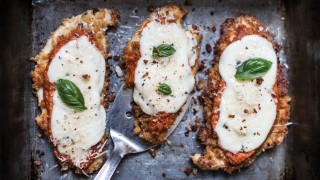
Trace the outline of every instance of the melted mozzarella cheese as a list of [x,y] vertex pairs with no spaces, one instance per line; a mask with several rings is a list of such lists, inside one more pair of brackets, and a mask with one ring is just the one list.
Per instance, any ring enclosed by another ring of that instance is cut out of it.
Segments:
[[[249,35],[229,45],[224,51],[221,56],[219,64],[219,71],[226,85],[221,98],[219,119],[215,129],[219,138],[219,145],[224,149],[234,153],[241,151],[247,152],[258,148],[265,140],[273,124],[276,117],[276,99],[272,98],[273,88],[276,80],[277,64],[277,59],[276,54],[271,43],[264,38],[257,35]],[[237,65],[251,58],[256,58],[258,57],[266,59],[272,62],[272,65],[268,72],[262,77],[263,81],[261,85],[258,85],[255,80],[244,81],[238,80],[234,77]]]
[[53,107],[51,121],[51,127],[54,145],[56,145],[60,153],[68,155],[76,166],[81,168],[81,163],[86,162],[89,154],[89,149],[100,141],[105,132],[106,122],[106,113],[104,108],[101,104],[100,96],[104,87],[105,71],[105,60],[97,48],[90,43],[89,39],[85,35],[78,38],[73,40],[72,40],[63,46],[51,61],[48,73],[49,81],[54,83],[59,79],[67,79],[72,81],[78,86],[84,97],[85,103],[87,110],[81,111],[75,111],[64,104],[61,100],[56,90],[53,96]]
[[[192,90],[195,82],[191,67],[195,64],[196,58],[196,51],[197,43],[190,32],[186,32],[182,27],[175,23],[161,24],[155,21],[151,21],[143,30],[141,35],[140,44],[141,58],[139,59],[135,74],[135,80],[134,78],[135,86],[133,96],[134,100],[142,109],[147,114],[154,115],[160,112],[174,113],[178,111],[185,102],[189,94]],[[152,54],[153,47],[159,46],[161,44],[172,44],[176,52],[172,55],[168,57],[158,58],[153,57]],[[164,95],[157,91],[157,86],[162,83],[166,83],[171,87],[172,93],[171,95]]]

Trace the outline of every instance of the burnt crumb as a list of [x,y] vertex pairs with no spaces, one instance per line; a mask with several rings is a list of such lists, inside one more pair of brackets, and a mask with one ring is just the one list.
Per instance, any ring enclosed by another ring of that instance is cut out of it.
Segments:
[[185,0],[184,5],[187,6],[191,6],[192,4],[191,0]]
[[166,177],[166,173],[162,173],[162,177]]
[[180,147],[182,147],[183,149],[184,145],[183,143],[182,143],[180,143]]
[[246,120],[247,119],[243,119],[242,122],[245,122]]
[[136,7],[133,12],[136,14],[138,13],[138,9]]
[[229,117],[227,118],[234,118],[236,116],[231,114],[227,116]]
[[271,95],[273,99],[274,98],[276,97],[275,94],[272,93]]
[[256,83],[257,85],[261,85],[264,80],[264,79],[260,77],[256,79]]
[[113,92],[111,95],[110,93],[107,97],[109,103],[110,101],[112,104],[113,100],[114,102],[115,96]]
[[150,155],[154,158],[156,157],[156,153],[154,148],[151,148],[149,151]]
[[195,125],[191,125],[191,130],[194,132],[196,132],[198,128],[198,125],[194,124]]
[[91,86],[89,86],[88,89],[91,89]]
[[214,11],[211,11],[210,14],[212,17],[214,15]]
[[113,58],[115,61],[119,61],[120,60],[120,56],[113,56]]
[[198,96],[197,99],[198,99],[198,103],[202,106],[204,105],[204,98],[202,96]]
[[213,31],[211,32],[216,32],[216,27],[214,25],[211,30]]
[[199,64],[198,71],[202,71],[205,67],[205,64],[203,59]]
[[184,172],[188,177],[191,173],[192,171],[192,169],[191,168],[185,167]]
[[195,8],[192,8],[192,12],[196,11],[195,10]]
[[257,113],[257,111],[254,107],[253,109],[254,113]]
[[206,44],[205,48],[206,48],[207,53],[211,53],[212,52],[212,48],[210,44]]
[[196,105],[192,105],[193,109],[193,114],[196,114],[199,110],[200,107]]
[[36,150],[36,152],[39,156],[40,157],[44,155],[44,151],[38,150]]
[[155,9],[155,7],[153,5],[149,5],[148,7],[147,5],[147,9],[149,12],[153,12]]
[[147,64],[148,62],[148,60],[143,60],[144,64]]
[[244,113],[248,113],[248,110],[246,109],[244,109]]
[[196,85],[196,89],[199,91],[202,90],[205,85],[206,81],[203,79],[201,79],[201,81],[200,79]]

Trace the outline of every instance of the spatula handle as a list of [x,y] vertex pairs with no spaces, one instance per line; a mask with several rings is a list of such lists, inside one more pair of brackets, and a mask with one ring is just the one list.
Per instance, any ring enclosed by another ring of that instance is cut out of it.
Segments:
[[117,148],[115,148],[106,162],[100,170],[99,172],[94,179],[95,180],[110,180],[112,176],[120,162],[124,155],[124,154],[117,150]]

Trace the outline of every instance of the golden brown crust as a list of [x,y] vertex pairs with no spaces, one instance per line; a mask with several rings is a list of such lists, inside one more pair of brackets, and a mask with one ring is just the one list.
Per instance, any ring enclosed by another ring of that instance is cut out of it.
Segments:
[[265,38],[272,43],[276,52],[278,52],[281,48],[277,43],[272,41],[272,38],[269,33],[255,17],[246,15],[241,15],[235,18],[227,19],[222,25],[221,32],[221,36],[216,44],[215,55],[215,61],[216,63],[209,73],[209,81],[207,86],[202,95],[204,102],[204,116],[206,120],[206,124],[200,128],[197,134],[198,139],[206,146],[205,151],[203,155],[197,154],[191,157],[194,163],[202,169],[205,170],[212,170],[223,169],[229,173],[242,167],[250,165],[259,154],[265,150],[273,147],[282,143],[287,134],[287,123],[289,119],[290,109],[289,104],[290,100],[287,89],[287,83],[284,72],[282,71],[283,67],[282,65],[278,64],[277,77],[277,83],[275,84],[273,89],[277,100],[277,115],[273,126],[270,131],[268,136],[263,144],[257,149],[249,152],[233,154],[224,150],[218,146],[218,136],[213,130],[219,118],[219,108],[221,96],[225,83],[219,74],[218,63],[221,55],[225,48],[231,43],[240,39],[246,35],[256,34]]
[[[37,56],[31,58],[32,61],[36,62],[36,67],[31,73],[33,81],[32,87],[37,91],[38,99],[38,105],[41,109],[41,114],[36,117],[36,121],[39,126],[49,138],[52,143],[51,126],[50,128],[51,120],[51,111],[53,104],[51,95],[55,88],[55,85],[50,83],[47,78],[47,70],[51,60],[55,53],[61,46],[69,41],[75,33],[79,32],[89,36],[92,38],[92,42],[97,47],[104,58],[107,58],[108,45],[104,30],[109,26],[115,26],[118,24],[119,12],[106,9],[99,9],[97,12],[89,10],[80,15],[68,19],[64,19],[62,25],[54,32],[48,40],[45,46]],[[105,155],[90,160],[82,169],[75,167],[70,160],[62,161],[60,160],[63,155],[59,153],[56,147],[54,145],[54,153],[58,158],[63,170],[70,168],[68,167],[74,168],[77,173],[84,173],[89,174],[100,168],[103,162]],[[106,109],[108,103],[105,101],[106,89],[109,85],[108,77],[109,73],[108,68],[107,68],[104,88],[101,95],[101,102]],[[107,133],[101,140],[101,141],[90,149],[94,153],[103,145],[105,145],[108,138]]]
[[[150,17],[141,24],[138,29],[129,42],[127,42],[123,55],[123,60],[126,66],[126,88],[134,88],[134,79],[137,63],[141,56],[140,53],[140,37],[143,30],[149,22],[153,19],[161,23],[174,23],[181,24],[184,16],[188,13],[188,10],[180,6],[174,5],[167,5],[160,8],[151,13]],[[167,134],[168,130],[175,120],[179,113],[170,114],[166,113],[161,113],[154,116],[150,116],[142,112],[141,108],[137,105],[134,105],[133,110],[133,114],[136,119],[134,125],[135,125],[134,132],[136,134],[140,134],[140,137],[154,144],[158,144],[162,142],[165,138]],[[200,48],[199,44],[202,38],[199,32],[198,26],[192,25],[189,30],[195,38],[198,43],[197,52],[197,57],[199,54]],[[198,57],[195,64],[192,68],[192,71],[195,76],[198,68]],[[169,13],[175,17],[172,19],[166,19],[165,15]]]

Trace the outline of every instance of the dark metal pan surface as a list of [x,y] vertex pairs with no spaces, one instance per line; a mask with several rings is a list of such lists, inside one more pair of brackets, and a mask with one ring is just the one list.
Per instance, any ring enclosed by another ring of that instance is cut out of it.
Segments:
[[[161,1],[141,0],[94,0],[90,1],[82,0],[36,0],[32,2],[17,0],[3,3],[1,14],[1,77],[1,142],[0,151],[1,155],[0,176],[6,179],[83,179],[87,177],[77,175],[70,171],[61,172],[57,162],[53,155],[51,146],[46,136],[38,137],[42,133],[37,126],[34,119],[39,112],[35,95],[32,91],[30,73],[34,66],[32,62],[27,61],[29,57],[36,55],[43,47],[50,35],[60,24],[63,18],[67,18],[81,13],[88,9],[105,7],[119,10],[121,15],[119,28],[112,28],[107,31],[110,47],[109,52],[114,56],[121,56],[126,43],[131,37],[141,22],[147,18],[151,9],[167,4],[174,3],[183,5],[190,11],[184,21],[184,25],[194,24],[198,25],[203,36],[200,58],[206,65],[205,70],[197,75],[197,80],[208,79],[204,71],[212,66],[213,52],[207,52],[205,45],[210,44],[214,50],[214,44],[220,34],[220,25],[228,18],[233,17],[241,13],[245,13],[257,16],[272,34],[275,40],[283,47],[279,54],[279,61],[287,65],[290,95],[293,97],[291,121],[294,124],[289,127],[289,135],[283,144],[261,154],[252,165],[230,175],[221,171],[203,171],[193,165],[189,158],[192,153],[202,152],[203,148],[197,140],[195,132],[191,132],[186,137],[186,128],[194,123],[196,117],[203,119],[202,109],[197,97],[201,92],[195,90],[193,104],[176,130],[169,138],[171,143],[166,142],[156,148],[156,157],[154,158],[148,153],[127,156],[121,163],[112,179],[236,179],[300,179],[309,177],[317,179],[320,173],[317,169],[320,165],[319,159],[320,145],[319,137],[320,133],[319,95],[320,61],[319,54],[320,50],[319,31],[319,5],[310,1],[276,1],[263,0],[259,1],[245,0],[221,0],[217,1],[203,0],[188,0],[184,1],[166,0]],[[124,80],[116,76],[115,69],[119,62],[110,57],[108,61],[112,71],[109,93],[116,93]],[[184,172],[186,168],[197,169],[197,174],[188,175]],[[110,142],[107,155],[113,148]],[[193,109],[200,107],[197,111]]]

